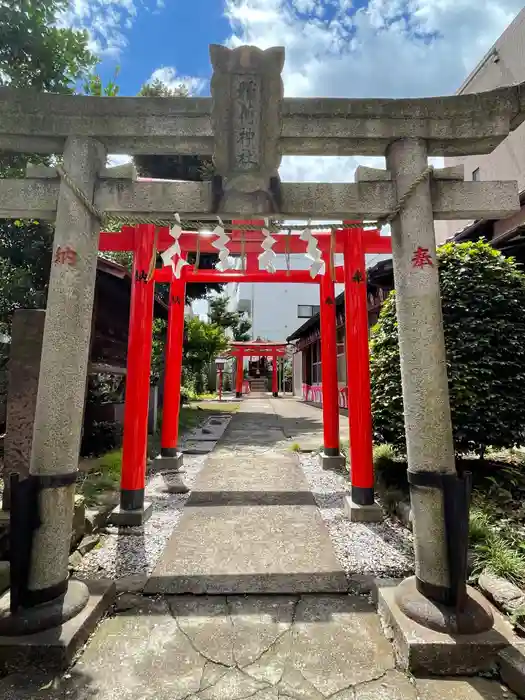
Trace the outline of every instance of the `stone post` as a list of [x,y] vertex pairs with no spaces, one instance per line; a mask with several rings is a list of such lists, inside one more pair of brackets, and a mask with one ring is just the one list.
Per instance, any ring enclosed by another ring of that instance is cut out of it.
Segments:
[[19,309],[14,312],[12,323],[8,373],[7,413],[3,477],[4,482],[3,503],[3,510],[10,510],[10,474],[17,473],[24,479],[29,473],[32,441],[43,337],[45,310]]
[[[416,578],[406,585],[397,599],[405,614],[425,624],[432,615],[432,606],[415,601],[419,597],[447,605],[454,583],[450,565],[450,543],[447,539],[445,496],[446,483],[457,484],[449,398],[439,279],[436,252],[430,186],[428,179],[419,184],[392,225],[392,240],[404,414],[413,519]],[[402,139],[392,143],[386,152],[387,165],[396,184],[398,201],[427,166],[427,148],[424,140]]]
[[[39,605],[41,626],[45,627],[45,615],[40,604],[49,602],[68,591],[68,560],[73,514],[75,484],[81,435],[97,261],[99,224],[63,181],[59,193],[39,380],[30,468],[30,472],[41,488],[39,499],[41,525],[35,533],[29,572],[27,607]],[[69,137],[65,146],[63,167],[88,199],[92,200],[98,174],[105,163],[104,148],[94,139]],[[88,591],[84,584],[71,583],[62,610],[63,618],[72,617],[88,600]],[[56,613],[52,618],[56,625]]]

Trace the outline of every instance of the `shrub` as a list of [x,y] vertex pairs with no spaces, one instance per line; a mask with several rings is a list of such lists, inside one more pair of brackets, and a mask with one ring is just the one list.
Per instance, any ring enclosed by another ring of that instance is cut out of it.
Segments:
[[[483,454],[487,446],[503,448],[525,444],[525,409],[522,394],[525,377],[525,277],[512,259],[506,258],[483,241],[474,243],[446,244],[438,249],[438,256],[453,432],[457,452]],[[390,443],[403,455],[406,451],[403,416],[397,322],[394,291],[385,302],[371,336],[371,385],[375,440],[381,443]]]
[[122,426],[116,423],[108,421],[94,421],[86,426],[83,434],[80,454],[85,457],[90,457],[102,455],[120,446],[122,441]]

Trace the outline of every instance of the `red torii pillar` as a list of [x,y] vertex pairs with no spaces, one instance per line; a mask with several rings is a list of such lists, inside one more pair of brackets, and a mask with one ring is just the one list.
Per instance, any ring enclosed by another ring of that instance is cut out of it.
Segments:
[[184,330],[185,282],[179,279],[173,279],[170,284],[168,321],[165,366],[162,424],[161,435],[161,453],[158,459],[162,469],[178,470],[182,465],[183,456],[178,450],[178,440],[182,371],[182,365]]
[[362,228],[345,229],[344,256],[346,352],[350,446],[351,480],[351,499],[345,502],[345,512],[351,520],[374,522],[382,519],[382,513],[374,498],[373,447],[370,382],[368,324],[366,268]]
[[244,354],[240,347],[236,356],[236,398],[242,398],[242,390],[244,375]]
[[124,415],[123,449],[120,500],[120,506],[111,514],[111,522],[118,525],[135,525],[143,523],[151,513],[151,506],[144,501],[147,449],[151,354],[152,348],[153,313],[155,284],[152,273],[152,258],[154,246],[155,225],[139,225],[134,232],[133,264],[132,273],[128,349]]
[[278,383],[277,360],[277,352],[275,352],[271,355],[272,361],[272,394],[276,399],[279,395],[278,388]]
[[324,443],[321,455],[321,465],[326,469],[342,469],[345,464],[345,458],[340,453],[339,416],[339,405],[337,367],[336,316],[335,293],[335,286],[332,276],[330,256],[324,254],[325,270],[320,283],[320,333],[322,378],[323,412],[323,425]]

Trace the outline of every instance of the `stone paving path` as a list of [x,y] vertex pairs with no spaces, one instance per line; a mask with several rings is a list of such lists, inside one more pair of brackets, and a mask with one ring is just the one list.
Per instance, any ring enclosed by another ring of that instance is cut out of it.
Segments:
[[269,399],[244,401],[239,413],[234,416],[218,449],[209,458],[198,476],[190,498],[165,550],[146,587],[147,594],[214,593],[297,593],[342,592],[347,590],[346,577],[335,555],[328,532],[299,463],[297,454],[279,449],[284,437],[280,421]]
[[339,595],[240,597],[204,597],[186,596],[140,599],[136,608],[103,620],[76,665],[60,678],[53,679],[44,674],[17,674],[0,681],[0,697],[5,700],[186,700],[411,700],[511,700],[514,696],[497,682],[479,678],[451,679],[413,679],[395,669],[391,646],[382,633],[376,612],[363,597]]
[[[214,700],[414,700],[511,700],[516,697],[497,681],[483,678],[415,679],[395,669],[391,645],[384,636],[375,609],[367,597],[343,594],[263,595],[181,595],[147,596],[127,593],[118,600],[113,614],[102,621],[73,668],[56,678],[38,672],[14,674],[0,680],[0,700]],[[223,464],[222,487],[211,495],[232,498],[232,478],[241,488],[242,498],[246,499],[246,484],[251,474],[262,487],[266,478],[272,479],[272,499],[285,497],[300,477],[290,466],[289,438],[284,436],[280,404],[266,398],[246,402],[240,415],[201,475],[198,509],[205,510],[215,506],[203,505]],[[292,401],[285,408],[291,412],[284,425],[298,419],[301,431],[307,423],[316,440],[313,408],[295,403],[298,418],[294,418]],[[310,531],[297,532],[294,545],[299,552],[307,546]],[[257,457],[264,458],[267,476],[256,474]],[[236,470],[233,463],[245,459],[245,471]],[[312,495],[301,481],[301,499]],[[281,488],[276,488],[279,469],[283,472]],[[263,494],[256,489],[248,494],[259,500]]]

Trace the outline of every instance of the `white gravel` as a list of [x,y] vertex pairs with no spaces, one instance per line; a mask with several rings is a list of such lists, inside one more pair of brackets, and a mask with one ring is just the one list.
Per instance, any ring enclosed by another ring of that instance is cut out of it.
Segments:
[[[181,516],[183,507],[190,494],[170,494],[166,492],[162,474],[154,474],[146,482],[145,500],[151,502],[153,511],[148,521],[141,527],[119,529],[114,527],[107,528],[108,533],[102,536],[101,545],[84,556],[81,566],[75,571],[86,578],[95,578],[102,577],[114,579],[135,574],[151,574],[176,524]],[[184,455],[183,477],[185,484],[191,488],[197,475],[204,463],[207,455]]]
[[411,533],[397,521],[386,517],[382,523],[351,523],[345,516],[343,510],[344,495],[350,491],[350,483],[344,476],[321,468],[318,454],[300,454],[300,462],[323,518],[327,525],[338,558],[347,575],[371,575],[383,578],[403,577],[412,573],[414,564],[412,538]]

